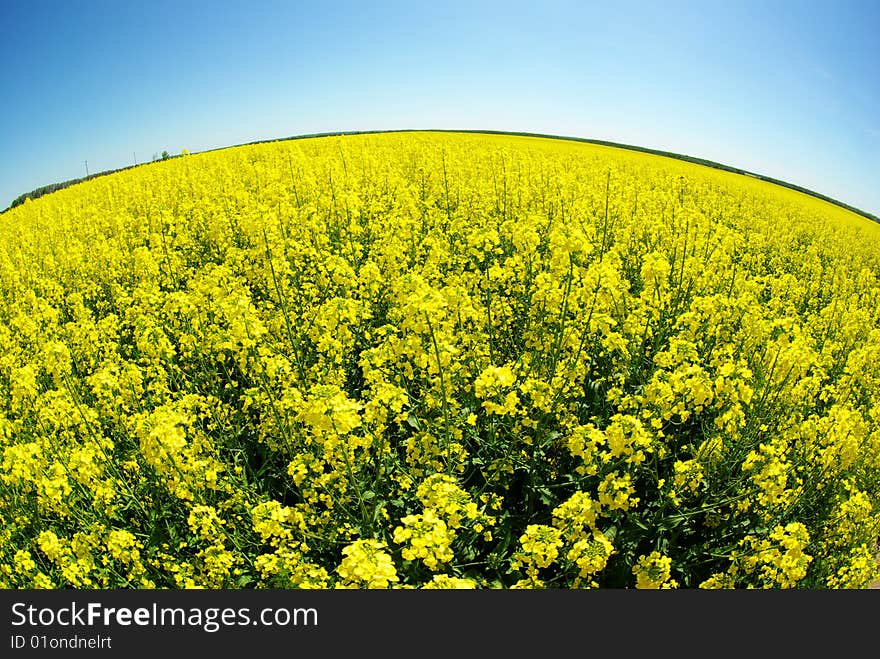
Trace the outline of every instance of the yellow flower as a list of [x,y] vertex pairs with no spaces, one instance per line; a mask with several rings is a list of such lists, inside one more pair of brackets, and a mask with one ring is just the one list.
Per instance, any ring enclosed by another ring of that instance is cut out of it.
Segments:
[[520,538],[520,543],[525,561],[537,568],[545,568],[555,561],[559,553],[559,549],[562,545],[561,534],[559,530],[549,526],[537,524],[528,526]]
[[385,550],[387,546],[384,542],[372,539],[356,541],[342,549],[343,560],[336,570],[343,580],[343,585],[349,585],[374,589],[384,589],[399,581],[392,558]]
[[636,577],[636,588],[641,589],[676,588],[678,583],[670,578],[672,562],[670,558],[656,551],[646,555],[641,556],[633,569],[633,573]]

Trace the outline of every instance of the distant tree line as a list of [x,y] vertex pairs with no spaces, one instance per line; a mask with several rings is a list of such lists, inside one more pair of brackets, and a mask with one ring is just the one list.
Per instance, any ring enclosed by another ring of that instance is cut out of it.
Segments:
[[134,166],[131,166],[114,170],[110,170],[93,174],[88,176],[42,186],[31,191],[23,194],[14,199],[6,211],[22,204],[28,199],[36,199],[47,194],[63,189],[72,185],[118,171],[122,171]]
[[[129,165],[118,169],[107,170],[82,177],[42,186],[31,191],[20,195],[13,200],[7,209],[0,212],[5,212],[22,204],[28,199],[34,200],[45,195],[71,186],[72,185],[110,174],[131,169],[140,165]],[[161,155],[163,161],[175,156],[170,155],[167,151],[163,151]],[[154,153],[152,161],[159,160],[158,156]]]

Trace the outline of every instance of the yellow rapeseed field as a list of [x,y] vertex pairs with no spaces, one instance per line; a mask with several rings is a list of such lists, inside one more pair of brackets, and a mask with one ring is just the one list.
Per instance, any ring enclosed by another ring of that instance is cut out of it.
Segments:
[[0,215],[0,586],[7,588],[587,588],[861,588],[880,576],[880,225],[828,203],[756,179],[652,155],[561,140],[451,133],[414,132],[315,138],[239,147],[171,159],[81,183]]

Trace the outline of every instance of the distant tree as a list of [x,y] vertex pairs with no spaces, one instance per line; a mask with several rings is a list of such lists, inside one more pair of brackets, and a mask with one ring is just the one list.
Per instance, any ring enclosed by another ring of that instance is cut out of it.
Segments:
[[153,152],[155,153],[152,154],[152,161],[157,161],[158,159],[158,153]]
[[170,156],[167,150],[163,150],[162,155],[161,153],[162,160],[167,160]]

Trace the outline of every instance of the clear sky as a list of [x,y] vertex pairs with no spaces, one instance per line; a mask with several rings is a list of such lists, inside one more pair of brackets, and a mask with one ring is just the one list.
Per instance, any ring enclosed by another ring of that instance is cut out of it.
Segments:
[[880,1],[603,2],[350,2],[172,1],[0,0],[0,208],[35,187],[82,176],[93,173],[151,159],[155,153],[193,151],[306,133],[373,129],[448,128],[526,131],[609,140],[702,157],[803,186],[880,216]]

